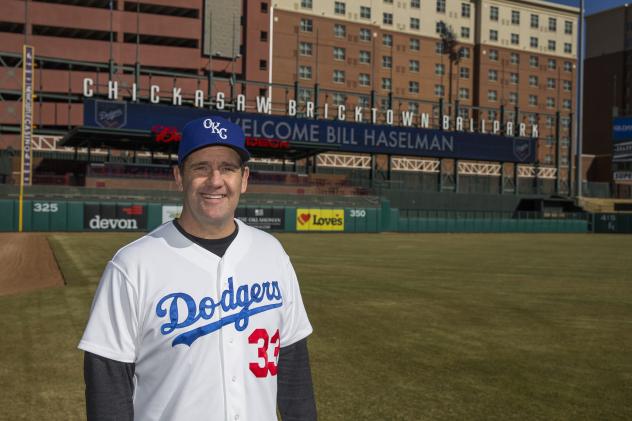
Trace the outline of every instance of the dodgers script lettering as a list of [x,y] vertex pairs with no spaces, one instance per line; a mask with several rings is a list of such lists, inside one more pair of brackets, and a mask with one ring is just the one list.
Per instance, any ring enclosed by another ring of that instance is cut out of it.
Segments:
[[[212,297],[204,297],[198,302],[188,294],[179,292],[169,294],[160,299],[156,306],[156,315],[161,318],[168,317],[168,321],[161,326],[160,331],[164,336],[177,330],[187,328],[199,320],[211,320],[219,307],[224,313],[234,312],[215,321],[177,335],[172,342],[172,347],[182,343],[189,346],[197,339],[220,329],[224,326],[232,323],[237,331],[244,331],[247,327],[251,316],[282,306],[282,295],[277,281],[247,284],[241,285],[235,290],[232,277],[228,277],[228,288],[222,292],[219,301],[215,302]],[[268,303],[254,308],[252,304],[258,304],[265,301]],[[184,314],[178,308],[186,307]]]

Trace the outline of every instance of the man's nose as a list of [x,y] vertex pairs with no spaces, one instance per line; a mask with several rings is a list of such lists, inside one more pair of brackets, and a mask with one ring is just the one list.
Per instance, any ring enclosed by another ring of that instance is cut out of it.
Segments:
[[213,186],[217,186],[223,184],[223,180],[222,175],[219,169],[215,169],[211,171],[211,172],[208,179],[209,181]]

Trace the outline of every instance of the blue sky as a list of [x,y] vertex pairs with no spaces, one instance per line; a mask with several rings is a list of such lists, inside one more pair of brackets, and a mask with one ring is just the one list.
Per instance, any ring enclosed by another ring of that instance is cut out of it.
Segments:
[[[625,4],[626,0],[584,0],[584,5],[587,14],[590,14],[609,9]],[[575,6],[579,6],[579,0],[551,0],[554,2],[569,5]],[[627,0],[628,2],[632,3],[632,0]]]

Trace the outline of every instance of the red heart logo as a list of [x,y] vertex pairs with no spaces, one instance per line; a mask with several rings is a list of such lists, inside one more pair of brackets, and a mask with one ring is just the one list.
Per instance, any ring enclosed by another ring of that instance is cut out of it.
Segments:
[[302,224],[304,224],[308,222],[309,220],[311,215],[309,214],[300,214],[299,217],[299,222]]

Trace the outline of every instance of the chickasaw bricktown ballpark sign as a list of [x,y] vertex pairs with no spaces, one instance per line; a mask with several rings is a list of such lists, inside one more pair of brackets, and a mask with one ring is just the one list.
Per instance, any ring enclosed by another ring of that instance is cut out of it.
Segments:
[[206,115],[219,114],[242,127],[248,139],[268,139],[306,147],[316,147],[322,150],[334,150],[347,152],[384,154],[508,162],[529,163],[535,161],[535,139],[531,137],[513,137],[484,133],[461,132],[412,127],[349,122],[341,120],[314,119],[241,112],[222,112],[199,108],[105,100],[85,99],[84,104],[84,126],[89,127],[145,131],[149,132],[156,127],[171,127],[178,131],[189,121]]

